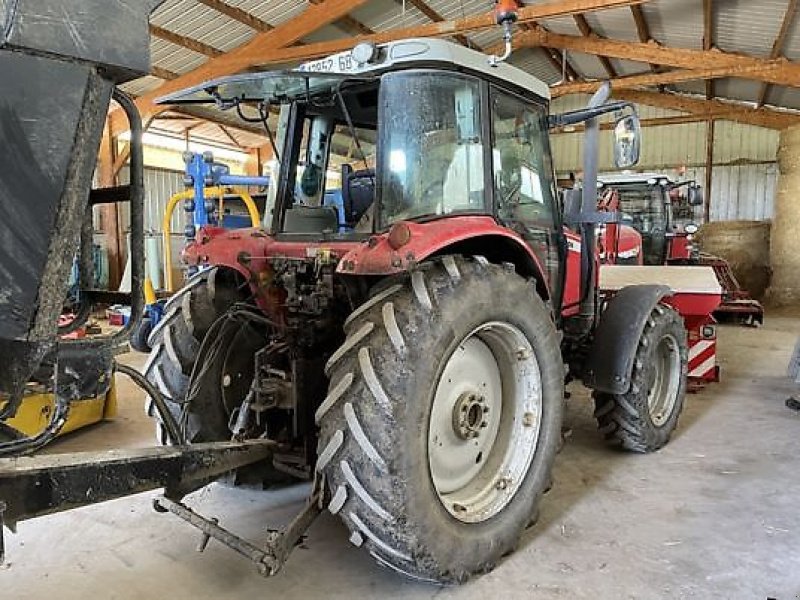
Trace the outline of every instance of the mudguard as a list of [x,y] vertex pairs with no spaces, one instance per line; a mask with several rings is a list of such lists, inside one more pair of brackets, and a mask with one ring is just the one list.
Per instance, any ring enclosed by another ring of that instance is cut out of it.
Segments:
[[582,381],[586,386],[597,391],[623,395],[629,389],[635,354],[648,317],[661,299],[672,294],[669,287],[662,285],[631,285],[623,288],[610,300],[606,309],[602,314],[583,370]]

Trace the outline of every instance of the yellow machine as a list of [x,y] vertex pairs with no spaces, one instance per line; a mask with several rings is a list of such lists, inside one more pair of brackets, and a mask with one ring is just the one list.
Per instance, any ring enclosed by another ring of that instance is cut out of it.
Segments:
[[[32,386],[25,396],[15,416],[4,423],[29,436],[34,436],[43,431],[48,424],[55,406],[55,394],[41,390],[41,386]],[[72,401],[68,419],[58,435],[61,436],[72,431],[109,419],[116,415],[117,409],[117,402],[115,380],[112,375],[112,380],[109,388],[105,395]],[[0,409],[5,405],[5,401],[0,400]]]
[[[164,262],[165,286],[166,290],[171,293],[175,291],[174,281],[172,269],[171,234],[171,221],[174,210],[180,201],[194,198],[194,190],[190,189],[172,196],[167,203],[162,223],[163,257]],[[204,198],[209,199],[214,198],[218,199],[220,204],[219,209],[222,213],[226,193],[235,195],[241,198],[247,209],[251,220],[252,227],[258,227],[260,219],[256,203],[247,191],[228,187],[217,186],[205,188],[204,193]]]

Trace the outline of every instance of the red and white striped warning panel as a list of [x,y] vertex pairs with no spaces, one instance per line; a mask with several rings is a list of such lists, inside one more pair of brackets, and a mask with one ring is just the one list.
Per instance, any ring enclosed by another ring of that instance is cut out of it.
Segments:
[[688,377],[693,378],[702,379],[712,381],[717,381],[716,360],[716,337],[709,339],[698,338],[689,340],[690,344],[688,358]]

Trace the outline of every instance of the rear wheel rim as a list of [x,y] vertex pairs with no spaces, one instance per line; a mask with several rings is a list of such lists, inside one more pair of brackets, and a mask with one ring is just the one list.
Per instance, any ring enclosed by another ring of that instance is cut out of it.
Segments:
[[680,384],[681,364],[679,345],[675,337],[670,334],[664,334],[655,349],[653,362],[654,366],[653,379],[648,391],[647,400],[648,414],[653,424],[657,427],[661,427],[670,419],[677,401]]
[[428,426],[428,459],[432,482],[439,499],[448,512],[459,521],[470,523],[485,521],[502,511],[516,495],[529,470],[537,449],[541,429],[543,405],[541,375],[532,344],[519,328],[507,322],[493,321],[480,326],[465,336],[447,360],[436,385]]

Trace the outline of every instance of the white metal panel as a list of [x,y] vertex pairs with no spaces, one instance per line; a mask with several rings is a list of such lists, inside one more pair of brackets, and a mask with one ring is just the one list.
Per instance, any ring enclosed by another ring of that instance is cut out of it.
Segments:
[[740,161],[775,161],[779,138],[779,132],[775,130],[735,123],[727,121],[718,121],[715,125],[714,164],[725,164]]
[[755,2],[751,0],[726,0],[715,4],[715,44],[722,50],[764,57],[768,57],[771,50],[772,42],[776,37],[787,8],[787,0],[759,0]]
[[771,219],[774,214],[774,201],[777,187],[778,169],[775,163],[726,166],[714,166],[712,177],[710,214],[712,221],[731,220],[762,220]]
[[703,27],[703,11],[702,2],[695,0],[660,0],[643,4],[642,8],[652,37],[665,46],[672,47],[702,49]]
[[[162,222],[168,201],[174,194],[185,191],[182,172],[146,167],[144,173],[145,200],[144,205],[144,228],[147,233],[160,235],[162,231]],[[174,211],[171,222],[171,230],[174,236],[182,237],[186,221],[185,212],[182,206],[178,206]],[[121,220],[126,230],[129,216],[128,205],[122,204]],[[129,176],[128,166],[124,166],[120,173],[120,180],[122,184],[126,184]]]

